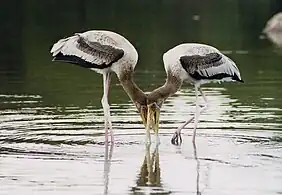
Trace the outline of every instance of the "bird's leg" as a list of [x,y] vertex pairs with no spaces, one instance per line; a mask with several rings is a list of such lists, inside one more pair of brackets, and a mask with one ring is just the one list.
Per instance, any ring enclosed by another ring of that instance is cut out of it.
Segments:
[[201,94],[201,95],[203,98],[205,102],[204,108],[203,109],[206,107],[208,107],[208,101],[205,95],[205,94],[199,86],[199,90]]
[[110,116],[110,107],[108,102],[108,98],[110,83],[110,73],[105,73],[107,74],[103,74],[103,78],[104,94],[101,102],[104,110],[105,126],[105,142],[108,142],[108,129],[110,129],[111,140],[112,144],[114,142],[113,135],[112,126]]
[[[111,139],[112,144],[114,141],[113,133],[112,124],[110,112],[110,108],[109,104],[107,104],[108,106],[108,111],[107,109],[108,113],[108,120],[110,133]],[[107,75],[107,90],[106,88],[107,92],[107,97],[109,97],[109,92],[111,79],[111,75],[110,71]]]
[[194,126],[193,135],[192,142],[195,143],[196,129],[197,129],[198,121],[200,113],[199,107],[198,96],[198,87],[199,86],[195,85],[195,89],[196,103],[195,115]]
[[[182,142],[181,134],[181,130],[185,128],[185,126],[192,122],[195,118],[195,115],[192,117],[183,124],[180,126],[178,128],[175,132],[171,140],[171,143],[175,145],[180,145]],[[199,90],[205,102],[205,106],[199,111],[199,115],[204,112],[207,108],[208,106],[207,99],[204,93],[200,87],[199,86]],[[197,98],[196,100],[196,106],[197,104]]]

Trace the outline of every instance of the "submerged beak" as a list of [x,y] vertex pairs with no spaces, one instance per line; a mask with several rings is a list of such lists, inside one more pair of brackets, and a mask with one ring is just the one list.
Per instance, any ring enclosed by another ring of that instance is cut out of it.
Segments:
[[157,132],[158,134],[159,126],[159,121],[160,111],[160,107],[155,103],[148,105],[148,109],[147,122],[149,126],[149,128],[152,128],[156,134]]

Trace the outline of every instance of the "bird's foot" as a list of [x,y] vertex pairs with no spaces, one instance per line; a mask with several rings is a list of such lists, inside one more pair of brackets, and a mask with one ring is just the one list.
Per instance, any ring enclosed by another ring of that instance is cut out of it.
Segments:
[[180,132],[176,131],[173,136],[171,140],[171,143],[174,145],[181,145],[182,142],[182,138]]

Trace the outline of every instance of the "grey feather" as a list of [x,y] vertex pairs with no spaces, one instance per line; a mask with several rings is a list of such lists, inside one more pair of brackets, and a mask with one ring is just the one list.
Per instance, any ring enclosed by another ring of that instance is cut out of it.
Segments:
[[92,42],[86,39],[78,34],[75,35],[78,35],[77,46],[76,44],[77,49],[78,49],[94,57],[94,59],[99,59],[100,63],[99,62],[100,66],[102,64],[108,65],[113,63],[117,61],[124,56],[124,51],[121,49],[115,48],[109,45],[104,45],[98,42]]

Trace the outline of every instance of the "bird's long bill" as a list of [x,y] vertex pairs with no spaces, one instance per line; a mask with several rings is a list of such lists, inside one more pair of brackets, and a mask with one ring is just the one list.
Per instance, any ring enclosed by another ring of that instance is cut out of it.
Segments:
[[160,108],[154,103],[155,104],[148,105],[148,109],[147,122],[148,124],[147,125],[154,130],[155,133],[158,133],[159,127],[159,120],[160,112]]
[[147,119],[147,113],[148,115],[147,107],[142,107],[140,110],[140,115],[142,119],[142,121],[146,129]]

